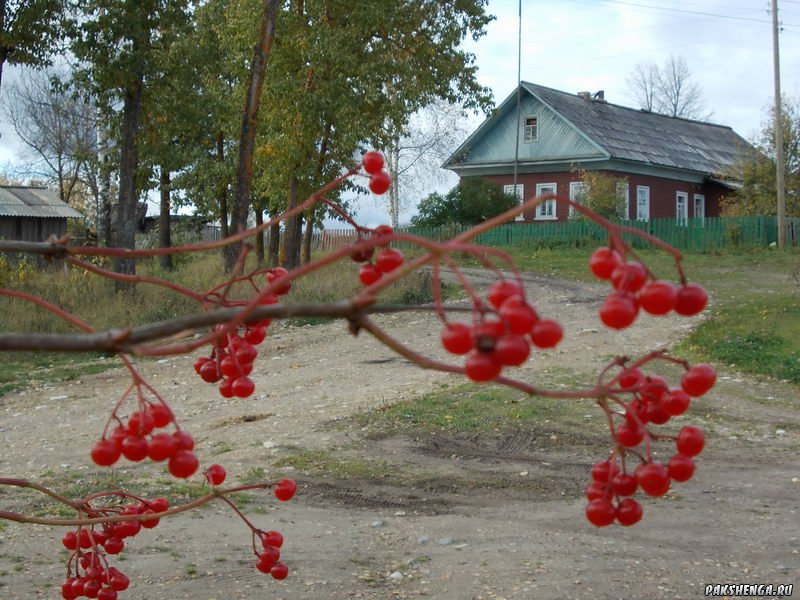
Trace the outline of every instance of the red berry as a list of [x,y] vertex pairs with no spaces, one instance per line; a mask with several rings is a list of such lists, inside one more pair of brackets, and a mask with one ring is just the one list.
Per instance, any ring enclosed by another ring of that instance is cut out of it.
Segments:
[[677,290],[674,285],[667,281],[655,280],[646,285],[639,293],[638,297],[641,308],[647,312],[654,315],[665,315],[675,308],[677,300]]
[[375,194],[380,195],[384,194],[389,188],[392,182],[391,178],[387,172],[381,170],[372,175],[369,185],[370,190]]
[[502,370],[502,365],[497,362],[490,353],[484,352],[475,352],[467,358],[465,365],[465,374],[472,380],[478,382],[486,382],[496,379],[500,374]]
[[495,346],[493,356],[501,365],[510,366],[518,366],[524,363],[527,359],[530,353],[530,347],[528,342],[523,336],[511,333],[500,337]]
[[372,232],[372,237],[379,238],[386,238],[377,242],[377,245],[381,247],[387,247],[391,241],[390,236],[392,236],[394,232],[393,228],[388,225],[384,224],[376,227]]
[[178,448],[178,444],[174,436],[165,432],[151,436],[148,446],[148,457],[155,462],[159,462],[170,458]]
[[403,255],[399,250],[392,248],[385,248],[376,256],[375,267],[382,273],[388,273],[396,269],[402,265],[404,261]]
[[599,311],[599,315],[602,322],[607,326],[616,329],[623,329],[629,326],[635,321],[639,309],[638,304],[634,298],[624,293],[612,293],[605,300]]
[[64,581],[61,587],[61,592],[63,600],[74,600],[78,597],[73,590],[73,586],[77,579],[78,578],[72,577]]
[[[139,521],[140,525],[144,528],[151,529],[155,527],[159,524],[160,520],[159,518],[155,518],[151,519],[147,519]],[[155,512],[152,508],[148,508],[143,510],[141,514],[145,515],[146,514],[148,515],[155,514]]]
[[118,537],[109,537],[105,542],[104,547],[107,553],[112,555],[119,554],[124,548],[124,540]]
[[102,439],[93,446],[91,453],[92,460],[99,466],[110,466],[117,462],[121,454],[121,446],[109,439]]
[[657,404],[667,394],[669,390],[666,379],[658,375],[651,375],[646,377],[640,386],[640,395],[645,402]]
[[[276,267],[269,270],[267,274],[267,282],[270,284],[288,275],[288,271],[282,267]],[[285,295],[291,290],[292,284],[290,280],[280,285],[274,290],[274,294],[279,295]]]
[[707,392],[714,386],[716,379],[716,374],[713,368],[707,364],[700,364],[690,367],[681,379],[681,386],[685,392],[691,396],[698,397],[703,395]]
[[538,321],[538,316],[536,312],[525,300],[522,296],[518,295],[506,297],[498,311],[501,318],[504,321],[511,332],[522,335],[529,333]]
[[357,250],[353,250],[350,254],[350,258],[355,262],[361,263],[369,261],[372,257],[374,252],[374,246],[369,246],[369,247]]
[[619,444],[626,447],[634,447],[640,444],[644,438],[645,434],[645,429],[636,424],[632,424],[626,421],[619,425],[616,432],[616,437]]
[[618,381],[621,388],[628,389],[638,386],[640,384],[644,377],[643,373],[637,368],[628,368],[619,377]]
[[634,293],[640,290],[647,280],[647,272],[643,265],[637,262],[631,262],[619,265],[612,273],[611,278],[613,287],[618,290]]
[[689,457],[693,457],[700,454],[704,447],[704,434],[699,428],[690,425],[682,428],[678,436],[676,443],[676,447],[679,453]]
[[364,263],[359,270],[359,279],[364,285],[368,286],[376,282],[382,277],[382,273],[372,263]]
[[696,284],[689,284],[681,286],[678,290],[675,308],[675,312],[681,315],[690,316],[698,314],[706,307],[708,300],[708,295],[702,287]]
[[590,523],[598,527],[602,527],[610,525],[615,520],[615,510],[610,501],[602,499],[591,500],[586,509],[586,516]]
[[202,365],[200,371],[200,375],[203,380],[208,383],[215,383],[221,379],[222,375],[220,372],[216,361],[209,361]]
[[542,349],[553,348],[560,342],[563,337],[563,330],[560,324],[553,320],[545,319],[537,322],[533,327],[531,331],[531,338],[535,346]]
[[296,483],[290,479],[283,479],[279,481],[274,492],[277,499],[281,501],[289,501],[295,495],[297,488]]
[[194,369],[197,374],[200,375],[202,367],[211,360],[210,358],[206,357],[199,357],[194,364]]
[[632,475],[625,473],[619,473],[612,480],[612,488],[615,494],[619,496],[632,496],[637,490],[639,485],[637,479]]
[[245,339],[249,344],[257,345],[263,342],[267,334],[266,327],[257,326],[255,327],[249,327],[245,333]]
[[89,598],[97,598],[101,585],[99,581],[91,579],[85,583],[83,587],[83,595]]
[[383,155],[377,151],[373,150],[365,153],[362,158],[362,163],[365,171],[370,174],[375,174],[381,171],[385,163]]
[[610,279],[612,273],[622,260],[620,255],[616,251],[606,247],[599,247],[592,255],[589,262],[590,269],[595,276],[602,279]]
[[593,480],[604,484],[608,483],[619,471],[618,465],[607,460],[596,463],[592,468],[591,473]]
[[220,384],[218,388],[220,395],[224,398],[231,398],[235,395],[232,388],[233,379],[228,378],[224,380]]
[[669,489],[670,485],[670,481],[667,469],[664,465],[658,462],[650,462],[640,465],[636,470],[636,476],[639,484],[644,492],[651,496],[663,496]]
[[190,434],[183,430],[180,430],[173,433],[173,437],[174,437],[180,450],[192,450],[194,447],[194,441]]
[[670,478],[681,483],[687,481],[693,476],[695,469],[695,463],[691,457],[680,454],[675,454],[670,460],[668,464],[668,470]]
[[169,460],[168,468],[170,473],[174,476],[180,478],[187,478],[195,473],[199,465],[198,460],[194,453],[189,450],[178,450]]
[[283,563],[279,563],[274,565],[270,571],[272,577],[277,580],[281,580],[285,579],[288,575],[288,567]]
[[678,416],[684,413],[689,407],[691,400],[690,396],[682,389],[678,388],[673,388],[664,396],[661,403],[661,407],[664,412],[671,416]]
[[489,301],[495,308],[499,308],[504,303],[506,299],[512,296],[523,296],[523,291],[521,285],[515,281],[502,279],[493,283],[490,287],[487,296]]
[[236,378],[242,373],[237,360],[234,356],[230,355],[223,358],[220,362],[219,369],[223,376],[229,378]]
[[671,417],[666,411],[664,411],[660,403],[652,402],[647,405],[647,420],[653,424],[660,425],[667,423]]
[[150,507],[155,513],[159,513],[164,512],[169,508],[169,502],[166,498],[158,497],[148,503]]
[[207,480],[211,485],[216,486],[221,485],[225,480],[227,473],[225,469],[222,465],[217,464],[213,464],[206,470],[205,475]]
[[615,514],[616,519],[619,524],[625,526],[631,526],[639,522],[642,516],[643,512],[642,508],[639,502],[631,498],[626,498],[620,502],[616,509]]
[[146,458],[148,454],[148,443],[145,438],[134,435],[128,435],[123,439],[121,447],[121,453],[129,460],[133,462],[138,462]]
[[610,499],[611,495],[609,487],[604,483],[593,481],[585,488],[585,494],[588,500],[603,499]]
[[262,543],[265,547],[269,546],[277,548],[281,548],[283,544],[284,540],[283,535],[276,531],[268,531],[262,535]]
[[269,573],[273,566],[277,564],[280,558],[280,551],[275,547],[267,546],[259,555],[256,565],[258,570],[264,573]]
[[128,422],[128,430],[132,435],[143,436],[151,433],[155,426],[153,417],[147,412],[142,412],[136,411],[130,415]]
[[453,354],[460,355],[469,353],[474,347],[474,341],[471,328],[467,325],[459,322],[447,323],[440,334],[441,341],[444,348]]
[[102,587],[99,591],[97,595],[97,600],[117,600],[118,596],[117,592],[113,588],[107,587]]
[[62,543],[64,547],[70,550],[75,550],[78,546],[78,539],[76,533],[72,531],[68,531],[62,538]]
[[151,406],[148,410],[149,413],[152,417],[155,428],[163,428],[170,424],[174,418],[171,410],[167,405],[159,403]]
[[[126,590],[129,586],[129,578],[123,573],[115,569],[115,572],[109,578],[109,584],[112,589],[116,591],[122,591]],[[111,572],[111,567],[108,571]]]
[[231,389],[234,395],[240,398],[245,398],[251,396],[254,390],[254,383],[249,377],[239,377],[232,382]]

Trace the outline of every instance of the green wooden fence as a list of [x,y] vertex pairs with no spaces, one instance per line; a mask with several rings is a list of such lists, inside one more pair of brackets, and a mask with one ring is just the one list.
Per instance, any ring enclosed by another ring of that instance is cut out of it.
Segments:
[[[639,221],[619,221],[623,225],[647,232],[680,250],[705,251],[741,246],[767,246],[777,241],[776,217],[768,216],[752,217],[691,219],[687,224],[677,224],[674,219],[655,219],[647,222]],[[477,243],[493,246],[504,246],[524,244],[543,245],[581,245],[585,243],[603,243],[607,238],[606,232],[594,222],[583,220],[545,223],[509,223],[482,234],[475,239]],[[437,228],[410,227],[402,229],[403,232],[438,241],[449,239],[469,228],[459,226],[448,226]],[[787,246],[798,246],[800,242],[800,218],[788,218],[787,223]],[[626,239],[632,241],[635,247],[647,247],[648,243],[631,235],[625,235]]]

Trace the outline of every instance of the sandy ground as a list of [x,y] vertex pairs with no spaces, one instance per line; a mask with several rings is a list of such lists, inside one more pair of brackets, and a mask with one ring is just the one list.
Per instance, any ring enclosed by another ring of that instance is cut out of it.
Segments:
[[[287,538],[283,553],[292,575],[281,583],[255,571],[249,533],[229,509],[217,505],[168,521],[138,536],[124,552],[118,566],[130,576],[133,585],[120,598],[159,600],[398,598],[482,599],[487,598],[697,598],[712,583],[797,584],[800,561],[800,408],[795,387],[745,378],[721,365],[719,386],[692,409],[691,420],[708,430],[708,443],[695,478],[659,500],[646,499],[644,520],[635,527],[595,529],[584,520],[582,492],[591,464],[602,458],[608,443],[589,431],[562,430],[556,420],[522,432],[512,427],[489,435],[368,436],[348,417],[460,382],[458,377],[415,368],[364,334],[353,338],[341,323],[296,328],[276,327],[264,343],[253,376],[257,391],[251,399],[226,401],[192,373],[193,356],[138,363],[144,375],[170,402],[183,426],[194,434],[201,463],[223,462],[233,479],[261,467],[298,449],[347,449],[421,475],[410,488],[387,478],[337,478],[298,473],[300,492],[294,501],[282,504],[266,493],[244,507],[246,515],[265,529],[278,528]],[[110,407],[129,384],[126,371],[116,369],[68,383],[34,388],[0,398],[1,474],[32,479],[92,471],[87,452],[100,433]],[[604,287],[526,275],[527,287],[541,315],[559,318],[567,335],[558,351],[539,353],[517,376],[530,382],[553,373],[593,373],[613,354],[635,355],[672,344],[689,330],[694,320],[644,318],[625,333],[609,332],[595,318]],[[0,599],[57,598],[64,571],[59,529],[10,523],[0,530]],[[428,356],[444,357],[438,344],[439,325],[432,315],[415,313],[382,317],[379,322]],[[19,495],[0,489],[0,507],[25,509]],[[124,474],[162,473],[163,466],[125,464]],[[601,420],[603,415],[587,401],[586,419]],[[490,281],[476,270],[469,275],[478,287]]]

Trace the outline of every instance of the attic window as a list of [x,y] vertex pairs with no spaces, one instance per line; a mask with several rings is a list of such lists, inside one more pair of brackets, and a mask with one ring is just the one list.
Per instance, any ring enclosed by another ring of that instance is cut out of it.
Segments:
[[538,117],[526,117],[524,121],[524,143],[529,143],[538,142]]

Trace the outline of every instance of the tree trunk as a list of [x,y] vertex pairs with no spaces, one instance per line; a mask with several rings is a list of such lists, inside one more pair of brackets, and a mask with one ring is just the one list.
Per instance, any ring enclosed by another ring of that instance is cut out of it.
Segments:
[[[256,235],[255,241],[256,249],[256,256],[257,264],[259,267],[263,266],[265,262],[264,243],[264,235],[263,231],[259,231]],[[257,227],[263,224],[263,209],[255,209],[255,223]]]
[[[120,167],[119,172],[119,195],[117,219],[117,246],[134,250],[137,219],[137,205],[136,172],[138,165],[138,134],[143,92],[143,67],[139,61],[132,84],[124,93],[123,113],[121,133]],[[118,273],[135,274],[135,262],[128,258],[118,258],[115,263],[115,269]]]
[[[264,0],[260,31],[251,64],[248,89],[243,112],[240,136],[239,155],[236,177],[236,194],[234,200],[233,222],[236,231],[244,231],[247,227],[247,219],[250,206],[250,198],[253,164],[253,155],[259,106],[266,68],[274,38],[278,4],[278,0]],[[232,269],[241,247],[240,243],[228,246],[225,256],[226,271]]]
[[388,153],[387,160],[388,171],[392,181],[392,184],[389,189],[389,204],[390,222],[393,228],[397,229],[399,225],[400,200],[399,193],[399,168],[400,139],[399,135],[394,135],[391,146]]
[[314,208],[312,207],[305,211],[305,228],[303,234],[302,245],[301,264],[308,264],[311,260],[311,249],[313,237],[314,221]]
[[108,150],[108,142],[105,128],[99,124],[104,121],[98,108],[97,115],[98,126],[97,133],[98,159],[98,168],[99,206],[97,218],[97,244],[108,248],[112,245],[111,216],[111,169]]
[[[300,264],[300,240],[302,228],[302,219],[298,214],[285,220],[285,228],[280,253],[280,265],[287,269],[291,270]],[[286,210],[290,210],[296,207],[298,203],[298,190],[299,182],[297,176],[293,173],[290,177]]]
[[276,267],[279,265],[280,243],[280,223],[276,223],[270,226],[270,231],[268,253],[269,266]]
[[[227,199],[228,201],[228,185],[226,178],[222,178],[217,189],[219,212],[219,217],[221,229],[221,237],[226,239],[229,235],[228,208]],[[216,139],[216,159],[220,164],[224,163],[225,158],[224,153],[224,133],[218,132]]]
[[[159,226],[159,248],[167,248],[171,247],[170,197],[171,185],[170,171],[162,165],[160,167],[160,201]],[[159,263],[162,268],[170,271],[173,267],[173,260],[172,255],[164,254],[159,257]]]

